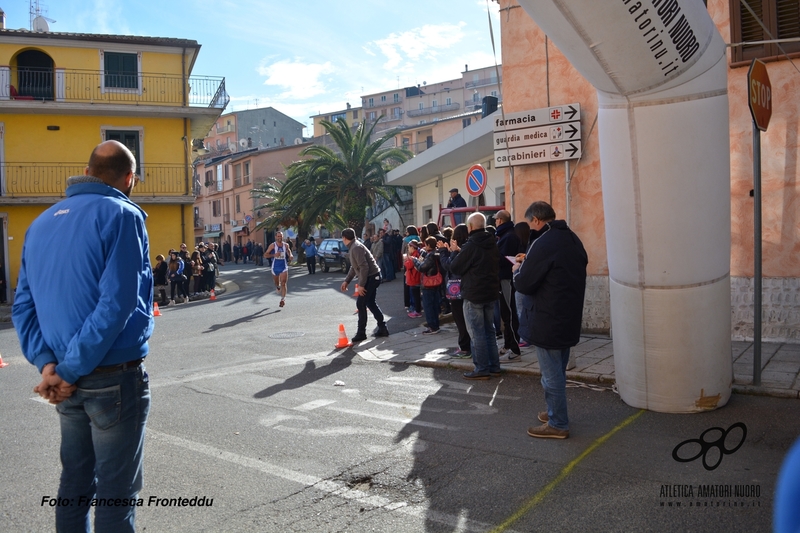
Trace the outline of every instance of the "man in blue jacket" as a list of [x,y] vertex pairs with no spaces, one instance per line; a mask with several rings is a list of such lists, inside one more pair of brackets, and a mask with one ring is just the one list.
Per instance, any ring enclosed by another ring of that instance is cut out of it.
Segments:
[[[129,197],[136,183],[136,162],[128,148],[115,141],[107,141],[94,148],[84,175],[67,180],[66,199],[47,209],[31,225],[26,234],[12,317],[25,357],[41,371],[42,381],[34,390],[55,405],[60,415],[62,472],[58,496],[66,504],[56,506],[56,530],[61,531],[90,531],[90,506],[94,506],[96,531],[134,532],[136,496],[142,487],[144,433],[150,405],[148,377],[143,364],[154,323],[152,318],[153,282],[144,212]],[[56,254],[43,254],[39,251],[59,249],[66,242],[79,261],[64,261]]]
[[543,425],[529,428],[528,433],[531,437],[563,439],[569,437],[569,423],[567,413],[566,384],[566,370],[569,359],[570,348],[578,344],[581,330],[588,258],[581,241],[563,220],[555,220],[557,214],[547,202],[539,201],[530,205],[525,214],[535,240],[530,246],[523,262],[514,265],[514,282],[517,292],[528,295],[522,308],[523,314],[520,318],[520,335],[535,345],[542,374],[541,382],[545,392],[547,411],[538,413],[538,419]]

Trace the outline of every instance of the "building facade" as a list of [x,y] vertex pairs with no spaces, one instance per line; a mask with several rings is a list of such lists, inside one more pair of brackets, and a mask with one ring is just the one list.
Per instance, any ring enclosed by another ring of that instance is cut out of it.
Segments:
[[103,140],[119,140],[134,152],[141,181],[132,197],[148,214],[147,223],[153,257],[192,237],[192,210],[193,198],[191,166],[194,139],[203,139],[229,101],[223,78],[195,76],[191,72],[201,46],[194,40],[150,37],[63,33],[0,29],[0,215],[3,233],[0,260],[4,264],[9,288],[15,287],[25,233],[31,222],[46,208],[64,198],[67,177],[82,174],[92,149]]

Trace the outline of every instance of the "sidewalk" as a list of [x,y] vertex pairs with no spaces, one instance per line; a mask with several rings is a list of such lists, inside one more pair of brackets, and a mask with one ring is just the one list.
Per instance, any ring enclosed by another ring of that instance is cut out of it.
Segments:
[[[453,359],[449,354],[457,350],[457,332],[454,324],[443,324],[438,335],[422,335],[422,327],[403,332],[395,333],[385,338],[371,338],[353,348],[364,360],[399,363],[407,363],[435,367],[450,367],[468,371],[474,370],[470,359]],[[732,343],[732,357],[734,373],[733,391],[738,393],[800,399],[800,344],[762,343],[762,362],[761,387],[752,387],[753,342],[736,342]],[[567,379],[590,383],[608,385],[615,384],[615,372],[611,337],[596,335],[585,335],[572,351],[576,364],[575,368],[567,371]],[[500,364],[505,371],[536,376],[541,375],[534,347],[522,348],[522,357],[514,362]]]

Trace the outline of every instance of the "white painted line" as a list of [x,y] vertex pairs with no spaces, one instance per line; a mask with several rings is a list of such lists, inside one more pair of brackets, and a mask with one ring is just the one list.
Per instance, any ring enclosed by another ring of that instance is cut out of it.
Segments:
[[307,417],[292,415],[277,414],[270,418],[263,418],[259,420],[259,424],[269,427],[275,426],[280,423],[287,420],[300,420],[306,422],[309,420]]
[[275,425],[273,429],[288,433],[308,435],[318,437],[334,437],[364,435],[375,435],[390,438],[396,437],[397,433],[394,431],[383,430],[375,428],[348,426],[335,427],[326,429],[297,428],[280,425]]
[[294,471],[283,467],[200,443],[174,436],[154,430],[148,429],[146,433],[149,439],[159,441],[219,460],[255,470],[343,498],[390,511],[394,511],[421,519],[433,520],[447,525],[455,531],[465,531],[484,532],[491,529],[493,525],[472,520],[465,520],[463,516],[458,516],[431,510],[421,505],[412,505],[405,502],[394,502],[382,496],[371,496],[362,491],[348,488],[345,484]]
[[462,428],[455,426],[451,426],[429,422],[422,421],[410,418],[402,418],[394,417],[372,413],[368,413],[355,410],[341,408],[327,407],[327,409],[338,412],[383,420],[387,421],[433,428],[454,431],[458,431]]
[[315,400],[298,406],[293,408],[293,410],[300,411],[309,411],[330,405],[337,402],[334,400],[329,400],[321,399],[319,400]]
[[492,398],[489,403],[489,406],[492,406],[497,396],[497,391],[498,393],[500,385],[503,381],[503,380],[502,378],[499,383],[498,383],[494,393],[492,396]]

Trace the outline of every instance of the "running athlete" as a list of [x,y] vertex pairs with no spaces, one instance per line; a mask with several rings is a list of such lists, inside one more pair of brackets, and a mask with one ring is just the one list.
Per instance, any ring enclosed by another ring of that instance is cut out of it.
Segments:
[[283,234],[279,230],[275,235],[276,241],[270,244],[264,256],[264,257],[272,259],[271,270],[276,289],[281,298],[279,306],[284,308],[287,289],[288,275],[288,262],[293,260],[293,256],[288,244],[283,241]]

